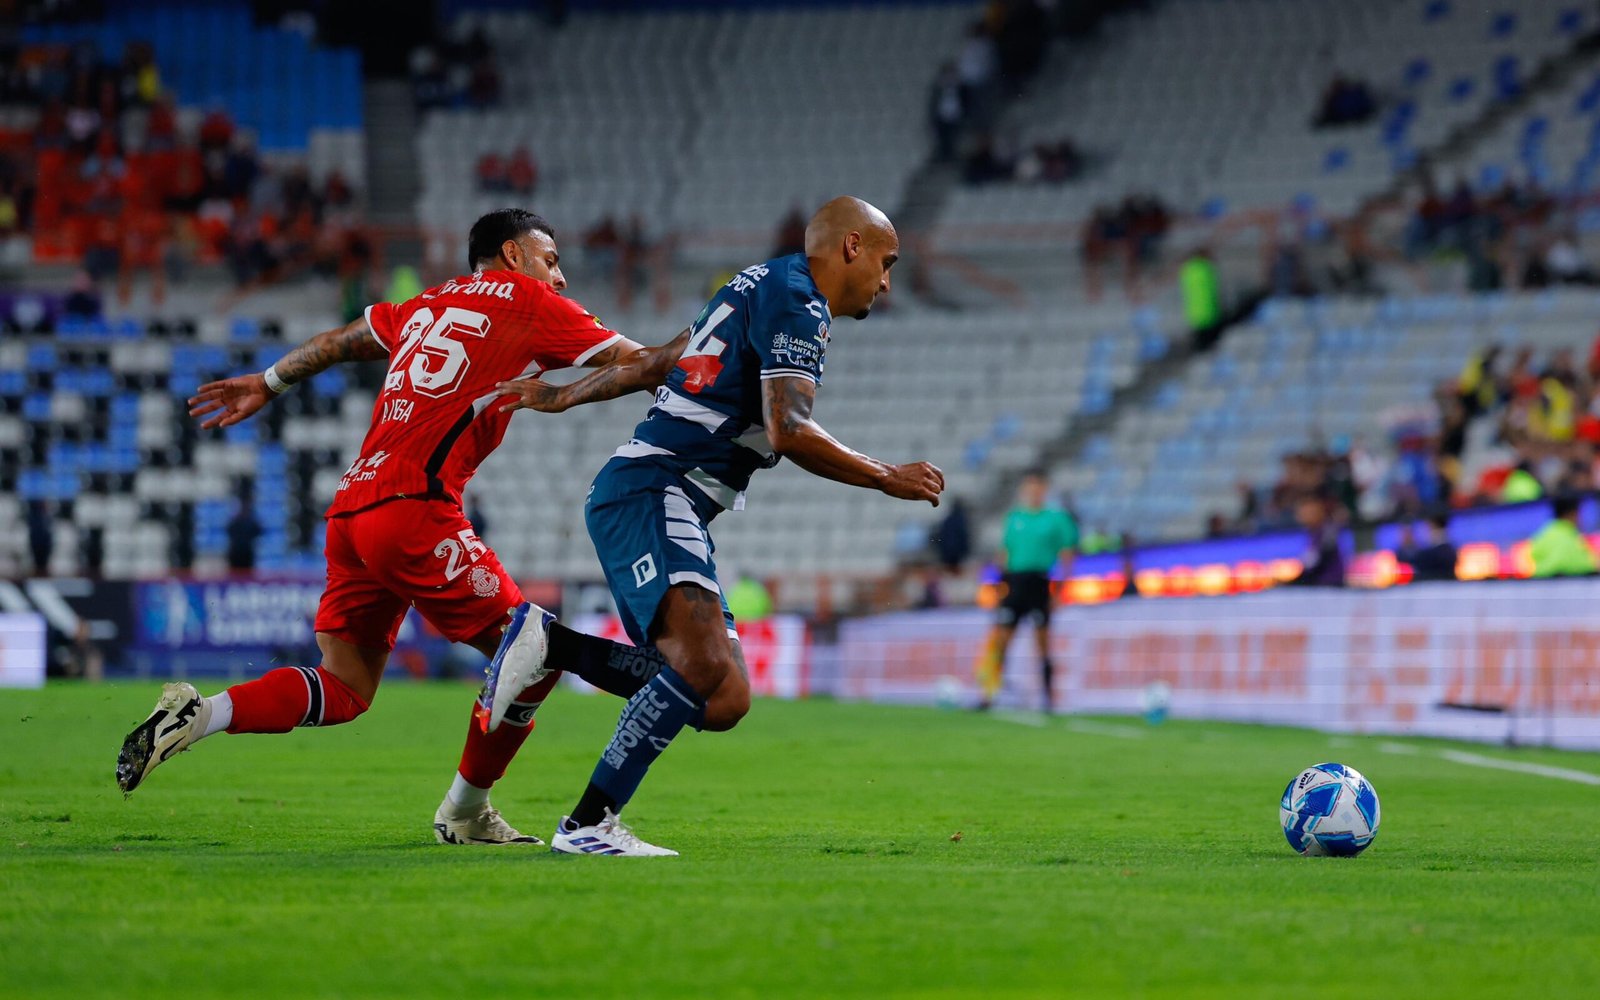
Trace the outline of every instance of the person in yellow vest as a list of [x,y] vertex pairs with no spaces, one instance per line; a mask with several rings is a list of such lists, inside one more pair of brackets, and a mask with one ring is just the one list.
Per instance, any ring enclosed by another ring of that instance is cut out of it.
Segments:
[[1579,502],[1574,496],[1560,496],[1554,502],[1554,517],[1531,540],[1530,547],[1535,577],[1590,575],[1598,571],[1595,554],[1577,526]]
[[1000,560],[1004,573],[1005,595],[975,670],[982,692],[979,709],[989,709],[1002,684],[1006,654],[1019,622],[1031,619],[1040,660],[1044,712],[1053,710],[1053,666],[1049,649],[1049,622],[1052,610],[1051,571],[1058,561],[1069,564],[1078,543],[1078,527],[1067,511],[1047,505],[1048,481],[1043,470],[1034,469],[1024,474],[1019,490],[1019,503],[1006,515]]

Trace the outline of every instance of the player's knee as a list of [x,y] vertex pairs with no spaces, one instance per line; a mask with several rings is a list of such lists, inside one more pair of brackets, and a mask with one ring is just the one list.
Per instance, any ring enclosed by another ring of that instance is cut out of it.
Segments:
[[711,732],[723,732],[733,729],[749,712],[751,705],[751,696],[747,685],[742,684],[734,685],[724,684],[707,702],[703,730]]

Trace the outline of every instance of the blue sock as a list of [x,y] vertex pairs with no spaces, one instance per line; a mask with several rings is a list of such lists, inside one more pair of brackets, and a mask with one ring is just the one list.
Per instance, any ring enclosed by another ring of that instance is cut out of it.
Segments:
[[591,784],[613,802],[613,810],[619,813],[631,798],[653,762],[683,727],[703,720],[705,701],[670,667],[664,667],[629,700],[620,717],[617,730],[593,772]]

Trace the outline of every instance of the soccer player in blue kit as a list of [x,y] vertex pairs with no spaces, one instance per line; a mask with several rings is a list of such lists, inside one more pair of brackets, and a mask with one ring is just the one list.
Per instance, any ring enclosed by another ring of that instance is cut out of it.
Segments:
[[[717,579],[708,524],[722,510],[740,510],[751,475],[786,458],[817,476],[936,506],[945,483],[940,470],[924,461],[895,466],[852,451],[811,418],[834,313],[865,319],[878,295],[887,293],[900,246],[894,228],[882,212],[858,198],[841,197],[821,208],[807,226],[804,252],[745,268],[716,293],[691,328],[679,358],[644,420],[595,478],[586,504],[586,523],[626,630],[635,644],[653,646],[667,662],[632,694],[579,802],[555,830],[553,852],[637,857],[677,853],[639,840],[618,818],[656,758],[685,726],[716,731],[731,729],[750,709],[749,682],[733,622]],[[544,678],[549,614],[526,604],[515,617],[486,685],[487,729],[496,729],[517,692]],[[650,386],[646,351],[636,361],[624,359],[568,386],[555,387],[533,380],[507,384],[502,391],[522,398],[512,406],[555,411]]]

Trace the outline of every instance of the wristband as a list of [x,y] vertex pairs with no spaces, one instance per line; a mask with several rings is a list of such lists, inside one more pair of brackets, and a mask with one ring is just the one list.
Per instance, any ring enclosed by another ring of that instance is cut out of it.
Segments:
[[265,370],[263,378],[268,388],[275,394],[281,394],[288,390],[292,384],[284,381],[277,373],[274,365]]

